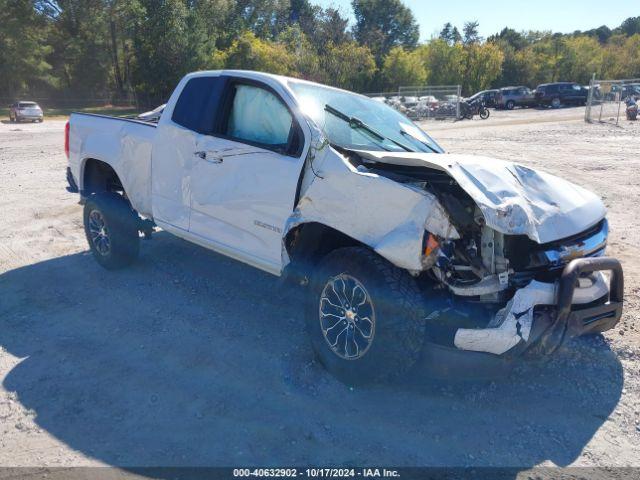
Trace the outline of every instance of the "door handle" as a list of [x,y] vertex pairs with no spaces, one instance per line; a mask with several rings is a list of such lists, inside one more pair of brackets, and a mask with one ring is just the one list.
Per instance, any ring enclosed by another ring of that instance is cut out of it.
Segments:
[[[214,164],[218,164],[223,163],[223,158],[219,156],[215,156],[209,157],[207,151],[197,151],[193,153],[199,158]],[[216,153],[214,152],[209,152],[212,153]]]

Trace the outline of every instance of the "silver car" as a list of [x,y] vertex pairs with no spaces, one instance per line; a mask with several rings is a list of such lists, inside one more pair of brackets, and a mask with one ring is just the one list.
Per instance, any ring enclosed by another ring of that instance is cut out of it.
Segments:
[[30,121],[43,122],[43,111],[39,105],[35,102],[27,101],[21,101],[15,103],[10,107],[9,118],[11,122]]

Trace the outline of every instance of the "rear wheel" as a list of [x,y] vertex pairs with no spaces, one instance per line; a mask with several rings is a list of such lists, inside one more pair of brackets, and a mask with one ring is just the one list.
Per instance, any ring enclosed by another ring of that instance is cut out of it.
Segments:
[[479,112],[479,115],[482,120],[489,118],[490,114],[490,112],[488,108],[484,107],[482,107]]
[[85,203],[84,212],[84,223],[85,233],[92,253],[97,262],[106,269],[113,270],[122,268],[130,264],[138,257],[139,248],[138,216],[132,209],[128,201],[120,195],[113,193],[100,193],[89,197]]
[[515,106],[515,102],[512,100],[508,100],[506,104],[506,109],[511,110],[513,110]]
[[406,271],[399,269],[370,250],[363,247],[350,247],[334,251],[322,260],[313,277],[306,309],[306,322],[313,346],[320,360],[329,371],[345,383],[356,384],[391,380],[399,377],[409,369],[417,360],[423,345],[425,330],[425,318],[421,295],[414,280]]
[[554,108],[560,108],[561,106],[561,102],[560,98],[556,98],[558,97],[554,98],[553,98],[551,102],[551,106]]

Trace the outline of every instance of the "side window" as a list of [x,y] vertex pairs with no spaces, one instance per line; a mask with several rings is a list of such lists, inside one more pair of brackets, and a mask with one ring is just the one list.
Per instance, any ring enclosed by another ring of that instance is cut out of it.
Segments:
[[215,118],[226,81],[225,77],[214,76],[216,77],[199,77],[193,78],[186,83],[176,103],[172,116],[172,121],[190,130],[203,134],[208,134],[213,133]]
[[269,147],[284,148],[288,146],[290,135],[292,129],[293,119],[289,111],[282,101],[272,93],[265,89],[250,85],[240,84],[235,87],[235,92],[225,132],[229,137],[250,143],[256,143]]

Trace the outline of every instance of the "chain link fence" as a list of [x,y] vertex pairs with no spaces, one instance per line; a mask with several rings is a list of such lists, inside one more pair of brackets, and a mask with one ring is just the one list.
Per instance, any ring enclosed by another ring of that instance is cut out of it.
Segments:
[[456,120],[460,117],[461,85],[444,85],[442,86],[402,86],[395,92],[367,93],[366,95],[376,100],[386,103],[415,121],[430,120]]
[[594,123],[594,122],[620,125],[620,121],[625,118],[626,105],[624,101],[631,97],[636,100],[640,100],[640,79],[600,80],[593,77],[590,82],[589,91],[585,113],[585,121],[589,123]]
[[5,96],[0,96],[0,108],[7,108],[16,102],[21,101],[32,101],[38,103],[43,109],[58,109],[62,110],[71,109],[99,108],[109,106],[113,107],[132,108],[145,108],[134,95],[116,96],[95,96],[89,97],[69,95],[63,93],[55,95],[34,95],[24,94],[13,97]]

